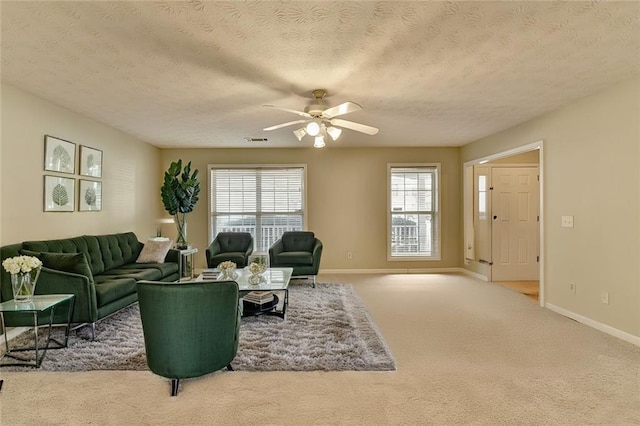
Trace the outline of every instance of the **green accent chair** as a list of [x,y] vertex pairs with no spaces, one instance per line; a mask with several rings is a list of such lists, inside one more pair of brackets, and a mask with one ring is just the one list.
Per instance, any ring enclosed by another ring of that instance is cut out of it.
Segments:
[[227,370],[233,370],[231,364],[236,355],[238,347],[241,312],[239,305],[238,284],[233,281],[204,281],[185,283],[171,283],[155,281],[138,281],[137,286],[140,312],[144,337],[147,363],[153,373],[171,380],[171,396],[177,396],[180,379],[198,377],[221,369],[226,366]]
[[312,287],[315,287],[316,279],[319,269],[323,247],[322,242],[310,231],[288,231],[283,233],[282,237],[273,244],[269,249],[270,267],[288,267],[293,268],[292,276],[312,276],[313,280]]
[[239,269],[247,266],[249,257],[253,251],[254,241],[252,235],[246,232],[219,232],[215,238],[205,251],[208,268],[214,268],[224,261],[233,261]]

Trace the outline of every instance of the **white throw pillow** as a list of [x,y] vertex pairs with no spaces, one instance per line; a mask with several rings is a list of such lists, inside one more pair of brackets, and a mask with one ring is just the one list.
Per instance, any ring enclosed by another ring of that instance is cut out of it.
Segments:
[[170,239],[166,238],[161,239],[157,238],[150,238],[144,246],[136,262],[137,263],[164,263],[164,260],[168,252],[172,245],[172,241]]

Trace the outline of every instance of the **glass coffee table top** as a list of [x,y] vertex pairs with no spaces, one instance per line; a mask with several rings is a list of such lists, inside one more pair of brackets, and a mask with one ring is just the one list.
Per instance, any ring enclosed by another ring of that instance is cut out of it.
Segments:
[[[272,291],[285,290],[287,289],[292,275],[293,269],[291,268],[268,268],[262,275],[264,279],[257,284],[251,284],[248,280],[251,275],[247,268],[244,268],[236,270],[237,277],[233,281],[237,282],[239,287],[239,291],[243,292],[248,291]],[[199,281],[204,281],[202,273],[197,279]],[[217,279],[211,279],[211,281],[215,281]]]

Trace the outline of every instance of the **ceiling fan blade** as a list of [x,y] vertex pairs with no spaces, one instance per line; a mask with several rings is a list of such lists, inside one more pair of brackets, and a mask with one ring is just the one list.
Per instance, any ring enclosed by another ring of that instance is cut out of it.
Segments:
[[269,131],[293,125],[307,122],[309,120],[296,120],[294,121],[288,122],[277,125],[276,125],[269,127],[263,129],[263,131]]
[[360,132],[371,135],[374,135],[378,133],[379,129],[374,127],[362,124],[340,119],[333,119],[329,120],[331,124],[337,126],[342,127]]
[[322,114],[324,118],[330,119],[337,116],[347,114],[353,112],[362,110],[362,108],[359,104],[349,101],[324,110]]
[[279,107],[272,105],[263,105],[264,107],[268,107],[273,108],[284,111],[293,113],[301,116],[307,118],[312,118],[312,116],[306,112]]

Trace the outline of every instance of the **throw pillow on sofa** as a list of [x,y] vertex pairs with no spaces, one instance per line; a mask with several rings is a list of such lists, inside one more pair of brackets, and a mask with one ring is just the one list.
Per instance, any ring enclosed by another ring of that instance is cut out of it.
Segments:
[[146,242],[136,262],[137,263],[164,263],[164,260],[168,252],[172,245],[172,241],[167,238],[152,238]]
[[92,280],[93,276],[84,253],[63,253],[41,252],[34,252],[26,250],[20,251],[24,255],[34,256],[38,258],[42,261],[44,267],[65,272],[73,273],[85,276]]

